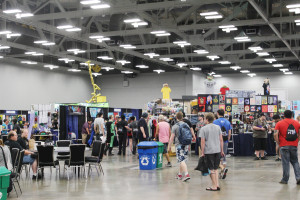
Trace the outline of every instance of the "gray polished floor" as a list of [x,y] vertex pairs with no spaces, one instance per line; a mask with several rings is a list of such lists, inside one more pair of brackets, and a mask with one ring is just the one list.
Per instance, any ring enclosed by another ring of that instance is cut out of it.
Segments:
[[[45,171],[45,176],[43,180],[35,181],[26,178],[24,173],[21,179],[21,186],[23,190],[23,194],[18,199],[29,199],[33,200],[38,199],[96,199],[131,200],[152,199],[175,200],[190,199],[219,200],[217,199],[232,200],[269,200],[281,200],[285,199],[294,200],[300,200],[300,185],[297,185],[292,170],[290,180],[289,185],[282,185],[278,183],[281,177],[281,163],[275,162],[275,158],[270,156],[268,161],[253,161],[253,157],[232,157],[228,158],[228,164],[229,172],[227,178],[221,181],[221,192],[209,192],[204,189],[211,184],[209,177],[202,177],[200,172],[193,170],[197,163],[198,159],[196,156],[192,155],[189,160],[188,164],[191,180],[187,183],[174,179],[177,172],[176,158],[172,156],[173,167],[150,171],[142,171],[138,170],[138,161],[136,156],[128,155],[124,156],[115,156],[109,157],[105,157],[102,165],[104,169],[105,175],[98,176],[94,168],[91,176],[86,179],[84,177],[76,178],[72,173],[69,182],[67,176],[62,173],[58,176],[53,169],[51,176],[49,169]],[[16,195],[13,191],[9,198],[16,199]]]

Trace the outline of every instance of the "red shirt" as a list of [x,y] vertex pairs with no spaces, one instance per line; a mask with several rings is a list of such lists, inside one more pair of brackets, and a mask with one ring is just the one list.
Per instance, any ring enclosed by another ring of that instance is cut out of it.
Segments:
[[222,88],[220,89],[221,95],[225,95],[227,93],[225,92],[231,89],[228,88]]
[[300,123],[295,120],[291,119],[284,119],[276,124],[275,130],[278,130],[279,132],[279,143],[280,147],[285,146],[298,146],[298,138],[294,141],[288,141],[285,139],[286,137],[287,130],[289,125],[292,123],[298,135],[299,133]]

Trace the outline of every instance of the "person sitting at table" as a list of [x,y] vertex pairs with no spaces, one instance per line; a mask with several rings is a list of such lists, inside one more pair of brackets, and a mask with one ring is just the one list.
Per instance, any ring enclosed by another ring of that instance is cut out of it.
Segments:
[[27,138],[28,136],[28,131],[29,130],[25,129],[21,131],[21,137],[19,137],[17,141],[23,149],[29,150],[29,142]]
[[[33,174],[32,179],[36,179],[36,178],[40,179],[41,177],[41,175],[37,175],[37,163],[36,159],[35,159],[30,156],[34,154],[34,153],[28,150],[25,150],[23,159],[23,163],[30,163],[32,167]],[[18,137],[16,132],[14,131],[10,131],[8,134],[8,140],[4,143],[11,148],[9,149],[16,148],[20,150],[18,151],[22,151],[23,149],[21,145],[17,142]]]

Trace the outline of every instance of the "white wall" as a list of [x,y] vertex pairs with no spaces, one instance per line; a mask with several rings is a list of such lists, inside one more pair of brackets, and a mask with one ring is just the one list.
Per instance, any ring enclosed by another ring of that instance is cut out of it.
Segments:
[[26,66],[22,66],[17,64],[1,63],[0,68],[1,91],[0,94],[0,109],[7,110],[29,110],[31,104],[65,103],[73,103],[84,102],[89,99],[92,88],[89,78],[89,75],[76,74],[72,72],[66,72],[46,70],[39,66],[30,67]]
[[114,75],[102,76],[98,78],[98,83],[101,89],[101,94],[107,97],[110,107],[119,108],[134,108],[143,109],[148,102],[160,98],[162,98],[161,89],[164,83],[168,83],[172,91],[170,95],[172,99],[182,98],[182,95],[190,95],[192,92],[192,75],[184,72],[177,72],[179,73],[144,74],[140,74],[135,78],[128,78],[129,83],[129,87],[123,87],[124,75]]

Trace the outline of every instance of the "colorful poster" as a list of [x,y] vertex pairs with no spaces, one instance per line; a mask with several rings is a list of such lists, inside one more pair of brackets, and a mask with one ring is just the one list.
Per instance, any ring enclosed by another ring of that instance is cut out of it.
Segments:
[[244,105],[238,105],[238,107],[239,113],[245,112],[244,111]]
[[213,95],[213,104],[219,104],[219,95]]
[[231,104],[227,104],[226,106],[226,110],[224,111],[228,112],[232,112],[232,105]]
[[261,99],[262,105],[267,105],[268,104],[268,100],[267,96],[262,96]]
[[240,105],[244,105],[244,98],[239,98],[238,101],[239,106]]
[[208,112],[213,112],[213,105],[206,105],[205,109],[207,113]]
[[250,98],[250,105],[256,105],[255,100],[255,98]]
[[256,105],[256,112],[261,112],[262,110],[262,106],[258,105],[257,107]]
[[263,113],[267,113],[268,111],[268,105],[262,105],[262,111]]
[[277,105],[274,105],[274,112],[277,113],[278,111],[278,109]]
[[256,110],[256,106],[252,106],[254,105],[250,106],[250,112],[255,112]]
[[250,105],[250,98],[245,98],[244,101],[244,105]]
[[206,101],[206,97],[200,96],[202,97],[198,97],[198,105],[205,105]]
[[238,98],[232,98],[232,104],[234,105],[238,105]]
[[[268,112],[273,113],[274,111],[274,106],[272,105],[268,105]],[[272,97],[272,99],[273,99],[273,98]]]
[[225,105],[221,104],[223,105],[219,105],[219,109],[223,109],[225,112]]
[[199,105],[199,112],[205,112],[205,105]]
[[258,106],[259,105],[261,105],[261,96],[256,96],[255,99],[256,102],[254,103]]
[[232,112],[235,113],[239,113],[238,105],[232,105]]
[[273,96],[273,105],[277,105],[278,104],[278,100],[277,102],[278,98],[277,96]]
[[245,105],[244,108],[245,113],[246,112],[250,112],[250,105]]
[[213,105],[213,112],[217,112],[219,109],[219,105]]
[[206,99],[206,105],[212,105],[213,101],[213,99],[211,95],[208,95]]
[[230,98],[226,98],[226,104],[232,104],[232,99]]
[[[219,104],[223,104],[221,105],[225,104],[225,95],[219,95]],[[224,108],[225,110],[225,107]]]
[[273,105],[273,100],[274,100],[273,96],[268,96],[268,105]]

